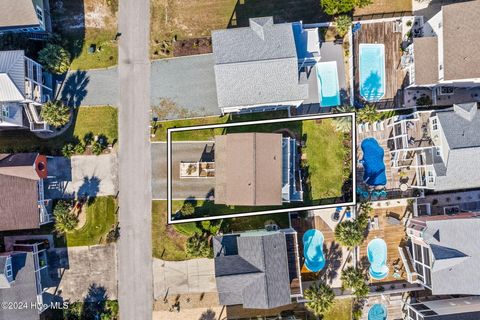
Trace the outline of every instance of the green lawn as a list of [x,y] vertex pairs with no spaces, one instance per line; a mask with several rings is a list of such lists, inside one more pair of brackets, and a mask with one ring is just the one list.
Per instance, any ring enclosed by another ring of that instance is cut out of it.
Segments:
[[67,246],[86,246],[99,244],[104,242],[107,233],[115,226],[117,219],[116,213],[117,205],[116,200],[111,196],[106,197],[96,197],[93,201],[87,208],[87,219],[85,225],[80,229],[72,232],[68,232],[65,236]]
[[[153,131],[155,135],[152,139],[152,141],[167,141],[167,129],[172,128],[196,126],[214,124],[223,124],[237,122],[285,118],[289,115],[287,111],[277,111],[275,112],[262,112],[237,115],[233,114],[222,116],[215,116],[189,119],[171,120],[157,122],[157,128]],[[225,132],[225,128],[218,128],[214,129],[205,129],[176,132],[172,135],[172,138],[177,141],[196,140],[212,140],[215,135],[222,134]],[[248,131],[248,127],[238,127],[234,128],[229,128],[227,132],[239,132]],[[257,130],[268,130],[272,128],[272,125],[265,125],[257,127]]]
[[[87,28],[84,35],[72,32],[66,33],[63,35],[72,41],[83,42],[82,46],[76,49],[70,49],[73,50],[78,50],[70,66],[70,70],[83,70],[104,68],[116,65],[118,61],[118,44],[114,39],[117,32],[116,29],[107,30],[101,29]],[[97,49],[94,53],[89,53],[88,50],[92,44],[95,44]]]
[[352,318],[352,299],[335,299],[334,302],[332,309],[324,315],[323,320],[351,320]]
[[373,0],[371,4],[363,8],[358,8],[354,10],[354,16],[371,15],[375,14],[408,12],[412,11],[412,0]]
[[0,131],[0,152],[41,152],[48,155],[59,155],[63,145],[76,139],[82,139],[87,132],[91,131],[95,134],[105,134],[110,144],[118,140],[118,131],[117,124],[118,112],[116,108],[109,106],[103,106],[101,107],[81,107],[76,110],[75,115],[76,119],[72,125],[65,133],[58,137],[46,140],[39,138],[32,133],[24,130]]
[[[152,201],[152,234],[153,256],[165,260],[171,260],[175,261],[187,259],[184,251],[187,238],[195,233],[202,232],[201,223],[191,223],[177,224],[170,226],[167,225],[167,201]],[[266,220],[274,220],[281,228],[285,228],[289,227],[288,214],[283,214],[261,215],[257,216],[226,219],[223,222],[221,231],[225,233],[239,231],[255,230],[264,228]],[[180,201],[173,201],[173,210],[176,211],[180,209],[182,204]]]
[[343,166],[345,153],[349,150],[342,145],[343,135],[335,130],[331,119],[323,119],[320,124],[313,120],[303,121],[303,133],[306,138],[306,142],[304,150],[306,154],[306,162],[310,179],[311,193],[310,198],[314,201],[325,198],[329,198],[341,196],[342,192],[343,178]]

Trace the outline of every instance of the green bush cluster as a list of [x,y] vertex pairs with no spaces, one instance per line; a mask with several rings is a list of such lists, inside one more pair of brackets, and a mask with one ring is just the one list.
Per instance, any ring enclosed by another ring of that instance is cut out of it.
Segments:
[[83,141],[76,140],[65,144],[62,148],[62,152],[63,156],[69,158],[73,155],[78,154],[84,154],[88,147],[90,147],[93,154],[98,155],[102,154],[104,150],[108,147],[108,138],[104,135],[99,135],[96,141],[92,132],[90,132],[84,135]]

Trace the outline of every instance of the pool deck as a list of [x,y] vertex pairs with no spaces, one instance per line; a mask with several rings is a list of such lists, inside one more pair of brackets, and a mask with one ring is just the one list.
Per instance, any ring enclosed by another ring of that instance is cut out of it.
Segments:
[[401,61],[402,51],[399,49],[402,42],[402,34],[394,31],[395,22],[377,22],[375,23],[366,23],[362,24],[360,29],[355,33],[353,38],[354,54],[354,71],[355,93],[356,98],[360,98],[359,89],[359,44],[364,43],[377,44],[384,44],[385,48],[385,93],[382,99],[374,104],[380,109],[388,109],[401,108],[403,104],[403,88],[407,85],[408,79],[408,75],[406,70],[401,68]]
[[[328,284],[334,288],[339,288],[341,285],[340,276],[342,268],[345,267],[349,253],[347,249],[340,246],[340,244],[335,241],[334,231],[332,227],[323,220],[328,214],[328,218],[335,210],[335,208],[331,209],[317,210],[311,211],[311,216],[302,220],[301,218],[292,219],[292,227],[298,232],[299,251],[301,272],[302,282],[308,282],[319,279],[324,279]],[[322,232],[324,237],[324,251],[326,263],[324,268],[317,274],[309,270],[304,266],[303,249],[303,234],[310,229],[316,229]],[[303,290],[309,287],[304,285]]]
[[[366,239],[360,247],[360,261],[368,270],[369,264],[367,254],[367,246],[370,241],[376,238],[381,238],[387,243],[387,265],[389,268],[389,274],[385,279],[379,280],[370,279],[370,284],[374,285],[393,281],[406,280],[406,274],[400,255],[398,248],[403,242],[406,237],[405,228],[403,223],[397,225],[389,224],[387,217],[388,214],[399,218],[400,219],[404,218],[407,212],[407,206],[389,207],[376,207],[375,202],[373,204],[374,210],[371,211],[370,217],[378,216],[379,220],[379,230],[370,230]],[[394,273],[394,267],[395,263],[399,268],[400,279],[395,278],[391,275]]]

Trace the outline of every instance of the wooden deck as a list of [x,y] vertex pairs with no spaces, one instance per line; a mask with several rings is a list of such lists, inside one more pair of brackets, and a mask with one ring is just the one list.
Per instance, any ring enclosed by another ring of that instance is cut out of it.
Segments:
[[[316,216],[303,219],[292,219],[292,227],[298,232],[299,251],[301,271],[302,282],[322,279],[330,285],[335,287],[339,285],[340,281],[339,279],[341,270],[347,259],[348,254],[346,249],[341,247],[341,245],[335,241],[334,230],[332,230],[322,218],[318,216]],[[303,245],[303,234],[310,229],[316,229],[322,232],[324,239],[324,251],[326,263],[324,268],[318,273],[312,272],[306,268],[304,264]]]
[[402,37],[401,33],[394,32],[394,28],[395,22],[380,22],[378,23],[368,23],[362,24],[360,29],[355,33],[353,38],[354,44],[354,61],[355,83],[355,94],[356,98],[360,98],[359,89],[359,44],[363,43],[372,44],[376,43],[385,45],[385,93],[380,102],[376,103],[378,108],[387,109],[397,108],[403,106],[403,87],[407,86],[408,78],[407,71],[401,68],[401,61],[402,51],[399,49],[402,42]]
[[[387,215],[394,215],[401,219],[405,217],[408,208],[402,205],[401,207],[379,208],[372,210],[371,217],[378,216],[380,229],[378,230],[370,230],[366,239],[360,247],[360,260],[367,270],[369,266],[367,255],[367,246],[370,241],[376,238],[381,238],[387,243],[387,265],[389,268],[389,274],[385,279],[378,281],[379,280],[370,279],[370,283],[373,285],[393,281],[406,280],[406,273],[399,252],[398,247],[401,246],[406,238],[405,228],[403,224],[397,225],[388,224]],[[393,278],[394,269],[394,265],[398,265],[399,269],[400,278]]]

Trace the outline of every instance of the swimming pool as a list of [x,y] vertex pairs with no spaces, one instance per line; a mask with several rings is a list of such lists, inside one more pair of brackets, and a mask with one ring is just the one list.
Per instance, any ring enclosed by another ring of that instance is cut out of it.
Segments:
[[384,304],[375,304],[369,309],[368,316],[368,320],[386,320],[387,318],[387,310]]
[[372,138],[368,138],[363,140],[361,144],[361,148],[363,152],[363,158],[361,162],[364,168],[364,172],[363,179],[366,184],[373,186],[386,185],[386,178],[384,158],[384,152],[383,148],[379,145],[376,139]]
[[387,254],[387,246],[384,240],[379,238],[377,238],[370,241],[367,246],[367,253],[368,259],[370,263],[369,273],[372,278],[378,280],[384,279],[388,275],[389,269],[386,264]]
[[323,62],[317,63],[316,67],[317,77],[317,83],[319,94],[319,102],[322,107],[331,107],[340,105],[340,97],[338,76],[337,67],[337,61],[329,61],[327,62]]
[[322,233],[318,230],[314,229],[309,229],[304,233],[303,240],[303,248],[305,261],[305,265],[309,270],[313,272],[317,272],[323,269],[325,265],[325,257],[323,251],[323,247],[324,237]]
[[360,95],[368,101],[374,102],[379,100],[385,95],[385,50],[383,44],[359,44],[359,79]]

